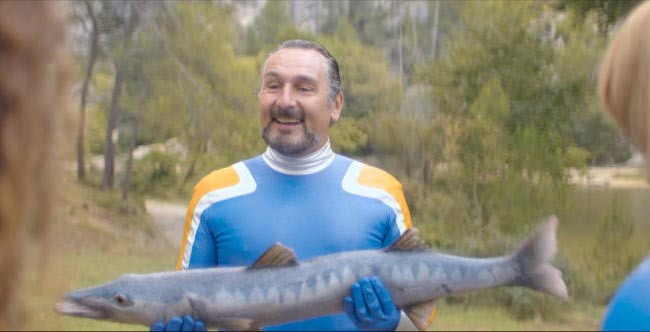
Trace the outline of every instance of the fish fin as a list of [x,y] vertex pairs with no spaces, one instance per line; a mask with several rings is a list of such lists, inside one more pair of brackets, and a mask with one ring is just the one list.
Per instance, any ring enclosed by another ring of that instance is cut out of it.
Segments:
[[420,251],[428,249],[424,241],[420,239],[419,235],[419,231],[415,228],[409,228],[403,233],[401,237],[397,240],[389,247],[384,250],[388,252],[393,251]]
[[544,292],[548,293],[566,301],[569,297],[566,285],[562,277],[562,272],[558,269],[550,264],[556,253],[557,249],[556,232],[559,222],[558,218],[553,214],[544,223],[539,226],[534,234],[527,239],[527,240],[515,254],[514,259],[519,265],[525,277],[517,279],[516,284]]
[[238,317],[214,317],[209,313],[214,311],[211,305],[202,298],[195,294],[193,293],[185,295],[185,300],[188,302],[193,314],[199,319],[203,320],[207,327],[214,327],[223,328],[227,330],[242,331],[261,331],[261,326],[252,320],[254,319]]
[[412,322],[420,331],[424,331],[428,330],[434,319],[436,310],[435,305],[435,300],[423,302],[412,305],[404,308],[406,314]]
[[219,327],[227,330],[240,331],[261,331],[261,327],[257,324],[255,324],[253,320],[249,318],[221,318],[215,321],[215,325]]
[[263,253],[248,269],[257,269],[261,268],[274,267],[293,266],[298,264],[296,259],[295,254],[292,249],[286,247],[280,243],[276,243]]

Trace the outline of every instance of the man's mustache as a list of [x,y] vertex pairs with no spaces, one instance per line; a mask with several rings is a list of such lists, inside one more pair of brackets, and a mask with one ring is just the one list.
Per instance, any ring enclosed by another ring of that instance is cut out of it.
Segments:
[[301,121],[303,121],[305,117],[304,112],[301,108],[295,107],[275,107],[270,111],[271,118],[286,117],[297,119]]

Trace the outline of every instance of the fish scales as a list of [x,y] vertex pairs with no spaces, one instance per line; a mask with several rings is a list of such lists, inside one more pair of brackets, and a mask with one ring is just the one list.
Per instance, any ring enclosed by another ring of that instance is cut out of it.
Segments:
[[350,286],[363,277],[379,276],[382,280],[396,305],[404,310],[419,328],[426,328],[428,322],[417,313],[440,297],[500,286],[522,286],[545,292],[564,299],[568,297],[560,271],[548,263],[555,253],[555,231],[558,219],[551,218],[513,254],[491,258],[470,258],[443,254],[422,250],[416,231],[409,230],[390,249],[346,252],[318,257],[298,264],[292,251],[278,244],[270,249],[251,267],[223,267],[137,275],[128,275],[106,284],[69,293],[55,308],[60,313],[84,317],[147,325],[188,314],[205,321],[208,326],[242,330],[251,329],[335,313],[343,311],[343,297],[350,295]]

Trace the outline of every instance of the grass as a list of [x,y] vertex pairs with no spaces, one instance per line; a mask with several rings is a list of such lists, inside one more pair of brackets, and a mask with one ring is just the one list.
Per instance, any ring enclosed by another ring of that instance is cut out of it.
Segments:
[[507,309],[498,307],[478,307],[474,306],[468,307],[461,305],[450,305],[441,300],[436,309],[436,317],[430,329],[434,331],[457,331],[461,330],[472,331],[573,331],[599,330],[599,318],[603,316],[604,308],[587,304],[571,303],[566,314],[567,319],[559,322],[549,322],[538,318],[527,320],[520,320],[514,319]]
[[131,208],[128,213],[121,209],[118,193],[106,193],[92,187],[78,185],[69,180],[65,183],[59,208],[50,225],[49,242],[46,246],[47,254],[38,256],[36,249],[26,253],[27,260],[19,295],[19,301],[22,305],[19,322],[25,330],[149,330],[143,326],[120,324],[58,315],[53,311],[53,307],[67,291],[103,283],[127,273],[142,273],[174,269],[177,251],[164,240],[159,240],[154,225],[141,208]]
[[[121,324],[71,317],[61,316],[53,312],[53,307],[67,291],[106,282],[126,273],[142,273],[174,269],[177,252],[158,235],[149,217],[135,203],[135,208],[130,208],[128,213],[120,212],[118,193],[104,193],[91,186],[80,186],[69,180],[65,184],[59,211],[52,221],[47,256],[35,255],[36,249],[27,253],[26,269],[19,293],[19,299],[23,308],[16,317],[24,330],[149,330],[144,326]],[[603,305],[575,302],[560,304],[564,313],[561,318],[550,321],[539,318],[519,320],[505,307],[482,305],[451,304],[441,299],[438,304],[437,316],[431,329],[435,331],[456,330],[597,330],[604,310]],[[572,242],[567,238],[561,238],[561,242]]]

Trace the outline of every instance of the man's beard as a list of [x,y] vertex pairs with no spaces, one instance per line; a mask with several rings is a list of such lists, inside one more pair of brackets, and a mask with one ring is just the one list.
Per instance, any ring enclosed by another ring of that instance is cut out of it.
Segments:
[[320,139],[319,135],[309,131],[304,123],[304,114],[302,110],[298,109],[288,109],[276,108],[271,111],[271,119],[276,118],[279,116],[287,116],[299,119],[301,120],[301,125],[303,130],[302,134],[297,137],[293,136],[286,136],[276,132],[272,132],[271,127],[273,120],[269,121],[264,127],[262,131],[262,137],[269,147],[285,155],[292,156],[299,156],[304,154],[316,145]]

